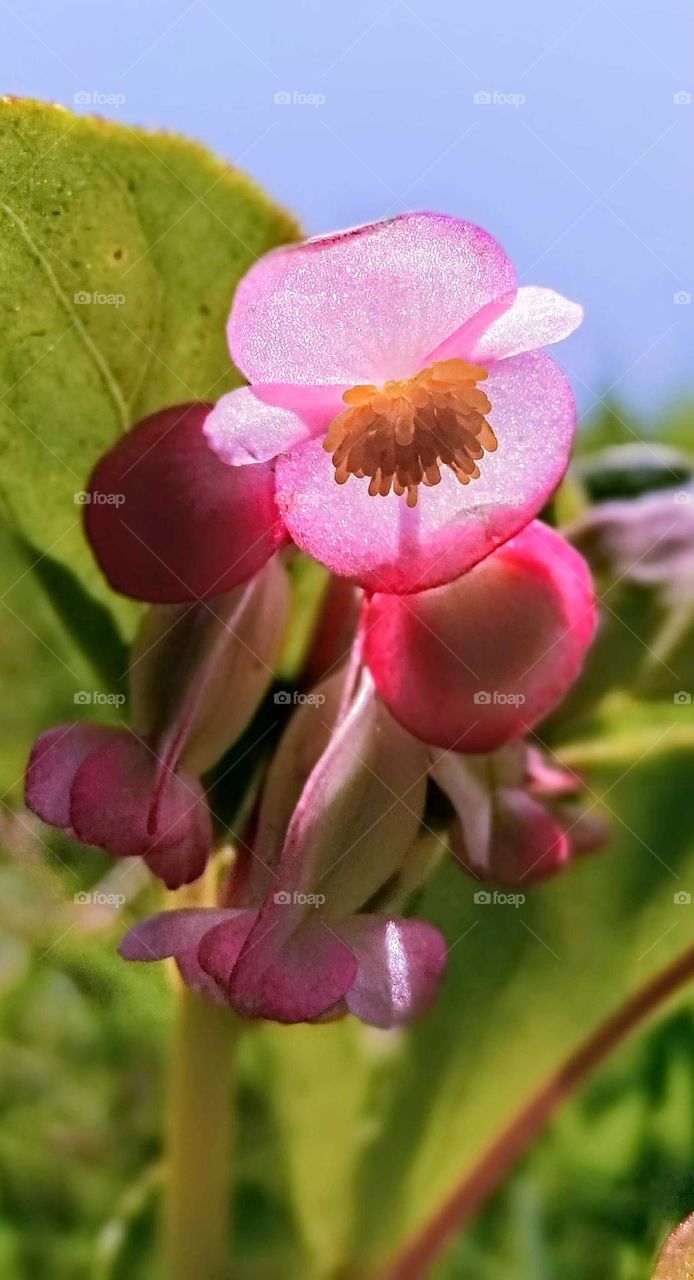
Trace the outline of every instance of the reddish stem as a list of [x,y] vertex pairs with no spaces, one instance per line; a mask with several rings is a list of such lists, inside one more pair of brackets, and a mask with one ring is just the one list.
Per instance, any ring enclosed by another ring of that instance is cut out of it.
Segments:
[[419,1280],[428,1275],[435,1260],[441,1255],[452,1238],[475,1214],[508,1173],[515,1162],[547,1123],[561,1103],[580,1085],[617,1045],[694,975],[694,945],[628,1000],[580,1047],[575,1051],[519,1112],[478,1163],[384,1273],[385,1280]]

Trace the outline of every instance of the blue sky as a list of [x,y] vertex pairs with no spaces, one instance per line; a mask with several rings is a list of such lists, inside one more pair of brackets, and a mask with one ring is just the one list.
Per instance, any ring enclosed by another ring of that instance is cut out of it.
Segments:
[[684,157],[691,154],[694,82],[684,0],[569,0],[565,2],[496,0],[477,6],[448,0],[355,0],[348,4],[262,0],[241,7],[224,0],[119,0],[118,5],[90,0],[0,0],[0,84],[3,91],[55,100],[88,112],[75,95],[99,95],[99,112],[132,123],[173,128],[197,137],[251,173],[314,233],[413,208],[440,209],[470,218],[491,230],[512,255],[522,281],[552,285],[586,305],[585,325],[559,352],[586,413],[604,396],[617,396],[634,412],[652,412],[694,386],[691,353],[694,305],[674,299],[694,293],[691,246],[694,205]]

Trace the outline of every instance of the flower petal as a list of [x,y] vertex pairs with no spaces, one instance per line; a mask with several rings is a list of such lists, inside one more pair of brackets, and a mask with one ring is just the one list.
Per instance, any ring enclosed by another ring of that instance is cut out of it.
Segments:
[[195,605],[157,606],[148,611],[132,651],[130,674],[133,728],[152,742],[160,763],[159,773],[166,776],[180,765],[197,776],[209,770],[246,728],[273,678],[273,667],[284,639],[290,603],[287,573],[275,557],[248,583],[212,600]]
[[[376,696],[370,675],[365,671],[359,692],[309,775],[293,811],[274,878],[234,976],[234,989],[255,988],[263,969],[278,961],[289,938],[298,932],[315,911],[317,894],[322,900],[320,913],[333,919],[360,907],[389,879],[416,836],[425,799],[426,752],[395,723]],[[281,818],[288,797],[280,790],[275,800],[265,798],[270,817]]]
[[[197,778],[180,773],[170,775],[154,810],[157,759],[149,749],[133,735],[124,732],[109,743],[90,753],[77,771],[72,785],[70,811],[71,825],[78,839],[85,843],[103,848],[116,857],[155,855],[153,860],[158,872],[170,887],[176,887],[199,875],[211,842],[211,821],[203,790]],[[164,855],[168,849],[172,853],[168,869]]]
[[345,997],[349,1011],[367,1023],[384,1028],[404,1023],[426,1011],[436,994],[446,963],[446,942],[438,930],[424,921],[413,919],[386,919],[376,916],[361,915],[335,925],[335,930],[353,950],[357,960],[357,973]]
[[491,847],[493,816],[493,790],[490,784],[488,762],[490,757],[467,757],[456,751],[440,751],[431,749],[432,762],[430,776],[448,798],[456,811],[463,832],[468,862],[475,873],[487,866]]
[[161,879],[168,889],[174,890],[195,881],[204,872],[212,845],[213,833],[211,815],[202,786],[197,778],[178,773],[175,780],[180,790],[180,797],[186,808],[181,825],[181,835],[172,843],[168,843],[168,833],[165,828],[164,843],[160,846],[154,843],[143,856],[150,871]]
[[90,753],[111,742],[120,731],[111,727],[87,723],[57,726],[41,735],[34,744],[27,769],[25,798],[27,807],[48,824],[66,829],[70,829],[70,792],[76,772]]
[[[287,941],[272,964],[256,971],[247,965],[241,982],[233,976],[229,989],[229,999],[235,1009],[246,1017],[262,1017],[285,1023],[308,1021],[319,1017],[338,1005],[356,977],[357,963],[351,948],[343,942],[334,930],[319,919],[307,920]],[[208,971],[213,970],[220,981],[227,968],[229,957],[228,940],[221,937],[226,925],[214,931],[219,943],[214,947],[215,938],[206,939],[200,950],[201,961]]]
[[140,961],[154,961],[174,956],[193,947],[198,947],[204,936],[216,926],[237,914],[229,909],[199,908],[187,908],[161,912],[138,923],[130,929],[120,943],[119,952],[124,959]]
[[583,308],[550,289],[533,286],[519,288],[510,306],[495,315],[489,314],[489,324],[481,331],[473,329],[474,319],[460,331],[455,349],[447,353],[447,358],[454,355],[485,365],[560,341],[569,336],[580,324],[583,318]]
[[[221,989],[226,992],[240,952],[252,927],[257,919],[257,909],[246,908],[239,910],[228,909],[217,912],[210,911],[210,925],[203,936],[199,938],[197,956],[201,968],[220,985]],[[216,921],[212,919],[213,914],[221,918]]]
[[467,842],[463,823],[454,831],[452,845],[455,856],[476,878],[511,887],[524,885],[542,879],[559,871],[569,860],[571,853],[570,843],[563,826],[542,803],[521,789],[500,788],[494,794],[494,821],[488,853],[482,864],[471,855]]
[[345,681],[345,670],[335,672],[293,711],[269,765],[260,801],[253,839],[253,849],[247,876],[243,882],[243,892],[253,900],[264,899],[276,878],[274,871],[281,854],[292,816],[307,781],[329,743],[340,707]]
[[236,466],[265,462],[326,430],[330,423],[344,408],[341,396],[346,387],[334,386],[299,386],[287,384],[256,385],[252,388],[246,387],[229,392],[219,400],[205,421],[204,432],[210,446],[225,463]]
[[277,502],[294,543],[335,572],[351,578],[370,590],[398,593],[423,590],[460,576],[528,523],[537,514],[559,482],[567,464],[575,423],[575,405],[571,389],[557,365],[541,352],[523,354],[493,366],[484,388],[493,405],[489,418],[499,442],[497,451],[481,460],[481,477],[464,487],[447,468],[438,487],[420,490],[419,504],[412,510],[392,492],[386,497],[369,497],[367,482],[351,477],[345,485],[335,484],[333,464],[317,439],[278,459],[276,470]]
[[230,469],[216,455],[206,441],[202,428],[210,406],[197,404],[172,407],[150,416],[120,439],[96,466],[89,485],[89,500],[85,505],[85,529],[99,564],[113,588],[127,595],[155,603],[178,603],[225,592],[256,574],[285,538],[275,507],[272,469],[266,465]]
[[270,252],[249,271],[237,289],[227,331],[233,360],[250,382],[341,383],[378,382],[417,373],[425,356],[484,304],[515,287],[515,272],[498,243],[481,228],[453,217],[432,213],[412,213]]
[[119,950],[124,959],[136,961],[154,961],[174,956],[182,978],[187,986],[217,1003],[225,1003],[225,994],[214,979],[200,965],[198,954],[201,941],[219,925],[236,922],[236,927],[243,937],[248,932],[255,916],[255,911],[236,911],[220,908],[190,908],[164,912],[136,924],[121,942]]
[[537,520],[473,570],[447,586],[408,597],[373,596],[367,613],[365,655],[381,697],[398,721],[423,741],[461,752],[488,752],[522,735],[558,704],[578,675],[595,627],[595,603],[587,564],[561,536]]

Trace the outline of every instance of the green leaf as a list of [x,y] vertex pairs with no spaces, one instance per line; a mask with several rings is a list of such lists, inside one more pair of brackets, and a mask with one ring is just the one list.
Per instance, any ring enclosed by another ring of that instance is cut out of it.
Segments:
[[302,1271],[303,1277],[335,1276],[349,1248],[358,1164],[369,1136],[365,1120],[366,1094],[373,1073],[375,1053],[367,1033],[350,1019],[318,1027],[264,1025],[257,1033],[257,1047],[264,1070],[264,1083],[273,1109],[280,1147],[286,1159],[286,1180],[293,1210],[309,1263]]
[[296,235],[295,223],[245,178],[195,144],[169,134],[154,133],[81,116],[35,102],[3,100],[0,106],[0,496],[9,523],[33,548],[72,570],[87,590],[119,613],[122,627],[132,631],[132,615],[103,584],[84,539],[76,493],[83,490],[96,459],[115,437],[145,414],[181,400],[213,400],[241,379],[229,363],[224,326],[235,284],[259,255]]
[[73,639],[77,648],[84,654],[101,680],[104,691],[126,692],[129,659],[127,647],[107,606],[91,597],[71,570],[45,553],[39,556],[22,538],[17,540],[34,580],[40,584],[68,633]]

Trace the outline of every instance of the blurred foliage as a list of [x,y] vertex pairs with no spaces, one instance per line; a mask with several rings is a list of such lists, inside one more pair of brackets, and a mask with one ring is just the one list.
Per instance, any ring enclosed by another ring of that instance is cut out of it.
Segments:
[[535,1149],[434,1273],[438,1280],[588,1280],[649,1280],[654,1258],[668,1228],[675,1225],[694,1205],[694,1071],[694,1009],[690,1006],[670,1016],[634,1044],[622,1050],[562,1112]]
[[[439,1006],[411,1034],[377,1033],[347,1021],[316,1028],[254,1027],[242,1042],[234,1227],[236,1275],[242,1280],[302,1280],[359,1276],[374,1257],[383,1257],[432,1210],[502,1121],[553,1064],[627,992],[684,947],[691,937],[686,910],[673,904],[673,888],[694,889],[694,826],[690,800],[693,741],[691,709],[673,708],[670,684],[638,687],[643,703],[630,698],[642,673],[644,637],[658,633],[649,600],[626,593],[608,597],[616,632],[604,629],[610,688],[590,672],[566,712],[547,728],[551,741],[583,768],[598,799],[616,814],[617,839],[609,852],[533,892],[525,918],[550,950],[503,912],[474,930],[473,886],[447,865],[427,889],[421,913],[442,923],[451,941],[473,928],[470,938],[451,950],[451,975]],[[7,531],[0,534],[0,683],[4,710],[0,768],[0,1042],[0,1277],[7,1280],[160,1280],[153,1259],[161,1157],[161,1120],[172,1003],[164,967],[126,966],[115,947],[126,924],[156,906],[156,889],[136,879],[121,914],[74,900],[81,891],[117,885],[109,859],[51,835],[21,809],[21,773],[33,737],[51,724],[95,711],[72,701],[79,690],[98,690],[120,676],[117,665],[94,672],[80,644],[60,624],[49,571],[34,577],[23,545]],[[435,1272],[438,1280],[646,1280],[664,1233],[694,1207],[694,1007],[689,999],[617,1055],[565,1110]],[[586,497],[617,496],[687,478],[687,462],[659,454],[662,443],[685,453],[694,446],[691,411],[683,406],[653,428],[614,405],[586,429],[566,506],[572,513]],[[653,464],[597,477],[587,463],[602,447],[634,442],[635,435],[653,441]],[[320,598],[323,575],[296,569],[294,586],[305,616]],[[293,679],[307,640],[300,629],[287,646],[282,671]],[[557,976],[554,950],[574,966]],[[99,707],[98,717],[119,719],[120,709]],[[658,860],[660,855],[682,878],[673,881]]]

